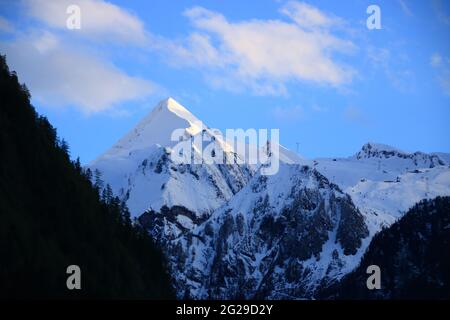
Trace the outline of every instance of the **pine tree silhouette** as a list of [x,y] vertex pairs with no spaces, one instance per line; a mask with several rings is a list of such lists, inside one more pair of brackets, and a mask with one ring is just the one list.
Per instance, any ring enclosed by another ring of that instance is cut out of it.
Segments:
[[[95,172],[95,186],[91,181],[93,172],[82,170],[79,160],[70,161],[68,143],[58,139],[56,131],[45,117],[38,115],[30,103],[30,94],[25,85],[20,85],[15,72],[10,72],[4,56],[0,56],[0,255],[0,298],[146,298],[155,299],[174,297],[163,257],[149,236],[137,226],[131,224],[128,210],[125,205],[112,195],[111,187],[106,187],[105,199],[101,200],[99,192],[103,187],[100,172]],[[66,286],[66,268],[74,263],[82,269],[82,290],[68,290]]]

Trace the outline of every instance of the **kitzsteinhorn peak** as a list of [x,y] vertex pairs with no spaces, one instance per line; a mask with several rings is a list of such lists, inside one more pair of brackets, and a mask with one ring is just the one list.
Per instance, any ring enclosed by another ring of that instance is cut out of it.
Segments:
[[118,156],[126,156],[133,151],[147,149],[154,145],[166,146],[170,146],[174,144],[171,138],[173,132],[178,129],[184,129],[189,135],[194,135],[200,132],[203,126],[202,122],[183,106],[174,99],[169,97],[161,101],[132,129],[123,137],[112,146],[106,153],[101,156],[113,157]]

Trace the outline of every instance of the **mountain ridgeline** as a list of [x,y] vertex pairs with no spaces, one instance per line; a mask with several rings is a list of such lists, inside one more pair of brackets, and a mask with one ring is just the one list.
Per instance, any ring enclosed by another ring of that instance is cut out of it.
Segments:
[[[357,267],[373,236],[402,217],[410,207],[421,200],[450,195],[450,155],[443,153],[406,152],[390,146],[372,142],[365,144],[357,154],[344,158],[307,159],[279,145],[279,152],[270,152],[266,145],[257,151],[266,155],[270,163],[279,163],[277,173],[267,176],[260,171],[265,165],[234,162],[224,164],[195,161],[180,163],[171,157],[180,142],[202,141],[202,148],[192,148],[191,159],[201,160],[208,141],[216,141],[214,155],[223,154],[226,159],[248,160],[248,154],[237,146],[229,143],[173,98],[167,98],[159,103],[131,130],[89,165],[92,171],[100,170],[116,195],[129,206],[131,215],[139,221],[165,253],[178,298],[203,299],[312,299],[324,288],[332,286]],[[176,130],[181,133],[179,139],[172,140],[172,133]],[[244,138],[240,145],[247,145]]]
[[[318,172],[306,166],[281,164],[278,176],[264,176],[259,173],[226,205],[218,209],[208,218],[198,222],[191,228],[186,228],[186,221],[195,215],[184,208],[176,206],[170,210],[165,207],[160,212],[150,211],[138,218],[141,223],[165,250],[167,254],[179,297],[199,299],[291,299],[311,297],[317,286],[327,283],[349,265],[355,254],[361,254],[362,240],[369,235],[361,214],[354,206],[350,198]],[[327,247],[327,252],[323,252],[323,247]]]
[[[160,299],[173,297],[171,286],[162,255],[146,232],[131,223],[128,210],[120,200],[112,196],[111,192],[100,192],[105,189],[100,178],[93,186],[91,182],[91,173],[82,169],[79,162],[70,160],[67,143],[57,137],[56,131],[45,117],[38,115],[30,103],[30,95],[26,87],[20,84],[15,72],[10,72],[4,56],[0,56],[0,255],[0,298],[141,298]],[[67,275],[66,270],[69,265],[78,265],[81,270],[81,290],[69,290],[66,286]]]
[[[318,298],[337,299],[450,299],[450,257],[448,253],[450,246],[450,197],[438,197],[432,200],[424,200],[415,205],[398,221],[389,228],[384,229],[375,236],[363,257],[359,266],[335,285],[320,294]],[[366,284],[367,275],[366,270],[369,265],[376,265],[380,267],[381,275],[381,288],[377,290],[368,290]]]
[[[39,116],[31,105],[29,92],[8,69],[5,58],[0,57],[0,298],[112,298],[263,299],[359,299],[450,298],[450,262],[447,253],[450,246],[450,154],[440,153],[406,152],[384,144],[368,142],[356,155],[343,158],[307,159],[279,145],[279,153],[271,153],[267,146],[258,149],[271,163],[279,163],[277,173],[267,176],[260,171],[266,164],[251,165],[242,161],[248,157],[241,148],[230,145],[217,131],[207,126],[172,97],[162,101],[127,134],[86,168],[81,167],[79,160],[70,160],[68,144],[57,136],[56,131],[45,117]],[[170,156],[180,142],[189,142],[196,139],[202,142],[201,148],[192,148],[191,163],[179,163]],[[369,290],[366,285],[368,265],[378,265],[381,270],[381,290]],[[81,268],[81,290],[69,290],[66,285],[67,269],[72,264]],[[203,152],[209,141],[214,141],[214,156],[223,154],[225,163],[202,163]],[[181,129],[182,135],[174,141],[171,133]]]

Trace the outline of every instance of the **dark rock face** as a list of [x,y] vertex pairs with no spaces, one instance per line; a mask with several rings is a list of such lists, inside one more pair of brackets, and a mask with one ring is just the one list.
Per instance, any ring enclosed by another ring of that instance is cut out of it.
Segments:
[[386,159],[390,158],[395,157],[402,159],[408,159],[412,160],[415,166],[426,167],[432,168],[436,166],[444,165],[447,163],[438,156],[434,154],[426,154],[421,152],[407,153],[402,152],[397,150],[385,150],[377,148],[377,146],[370,143],[366,143],[362,148],[356,155],[356,159],[371,158],[375,158]]
[[[433,200],[425,200],[420,202],[412,208],[398,221],[388,228],[375,235],[360,263],[359,267],[345,277],[338,283],[319,291],[316,297],[322,299],[450,299],[450,258],[448,254],[450,246],[450,197],[438,197]],[[381,290],[368,290],[366,283],[369,276],[366,271],[369,265],[376,265],[380,267],[381,273]]]
[[[362,239],[369,235],[363,218],[350,199],[318,172],[307,167],[296,165],[284,165],[277,176],[266,176],[256,175],[228,204],[208,216],[199,217],[183,207],[162,208],[159,212],[149,211],[138,219],[164,249],[169,259],[179,297],[223,299],[245,298],[276,299],[309,298],[321,283],[333,280],[350,267],[350,262],[361,247]],[[180,224],[180,216],[192,222],[192,228],[187,228]]]
[[167,170],[168,162],[168,156],[166,152],[163,152],[160,158],[156,164],[154,170],[155,173],[162,173],[164,168],[166,170]]
[[193,224],[198,225],[202,223],[207,219],[207,215],[197,216],[196,214],[182,206],[174,206],[170,208],[164,205],[158,212],[151,210],[146,212],[138,218],[140,224],[146,228],[146,229],[151,230],[154,237],[156,239],[160,238],[163,231],[160,227],[164,227],[164,223],[167,222],[174,224],[182,231],[189,231],[189,229],[182,225],[177,219],[177,217],[182,216],[189,218]]
[[340,219],[337,231],[337,239],[341,244],[344,250],[344,254],[348,255],[350,254],[354,255],[357,251],[357,250],[361,245],[361,239],[367,237],[369,234],[363,218],[361,214],[354,205],[348,195],[346,201],[342,201],[341,208],[341,219]]

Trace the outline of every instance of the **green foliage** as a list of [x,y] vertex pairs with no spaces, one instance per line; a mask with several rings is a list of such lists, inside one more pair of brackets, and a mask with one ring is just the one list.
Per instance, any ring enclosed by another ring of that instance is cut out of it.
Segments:
[[[145,232],[132,224],[128,210],[112,193],[110,185],[104,189],[99,172],[94,174],[95,186],[91,184],[92,172],[82,170],[79,160],[70,161],[68,143],[58,139],[56,131],[45,117],[38,115],[30,103],[30,94],[27,88],[19,83],[15,73],[9,71],[5,57],[0,55],[0,298],[7,298],[172,298],[173,294],[162,255]],[[66,287],[66,267],[73,264],[79,265],[82,273],[82,289],[70,291]]]

